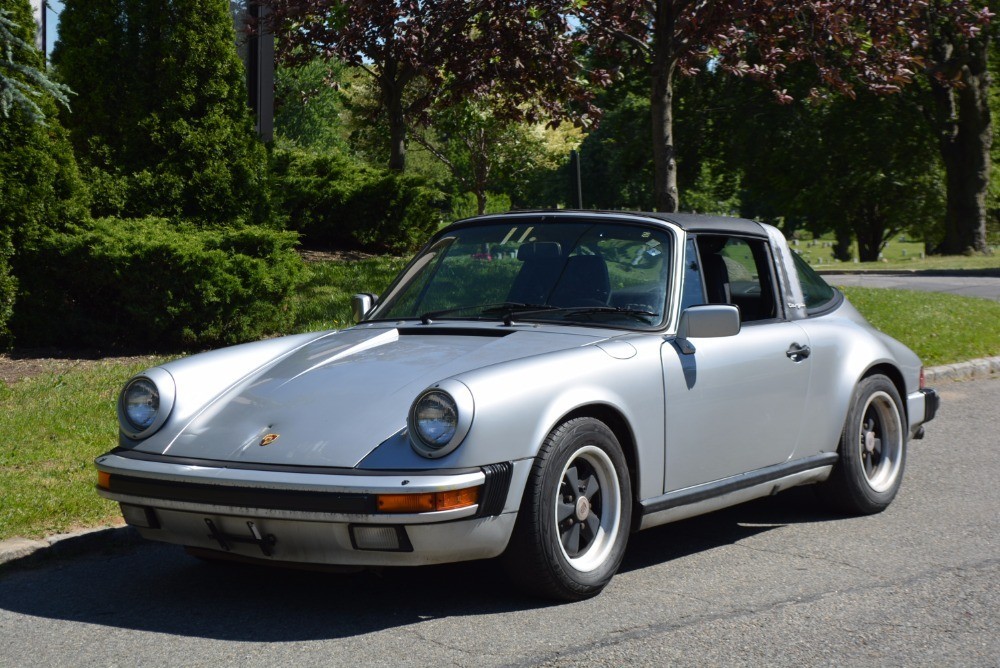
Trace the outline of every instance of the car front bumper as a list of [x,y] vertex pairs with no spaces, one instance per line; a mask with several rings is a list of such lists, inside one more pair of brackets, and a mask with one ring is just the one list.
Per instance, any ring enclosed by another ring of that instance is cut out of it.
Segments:
[[[172,461],[170,457],[137,455],[120,449],[97,458],[100,496],[120,502],[124,518],[147,539],[222,552],[228,555],[273,561],[348,566],[424,565],[499,556],[509,541],[531,460],[507,462],[461,471],[421,472],[387,472],[295,467],[231,468],[219,462]],[[386,495],[415,497],[468,489],[478,490],[476,503],[456,508],[418,512],[385,512],[379,508]]]

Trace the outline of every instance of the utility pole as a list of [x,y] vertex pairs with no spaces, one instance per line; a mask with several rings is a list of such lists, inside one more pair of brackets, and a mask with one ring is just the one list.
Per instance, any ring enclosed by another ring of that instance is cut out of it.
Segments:
[[577,150],[571,150],[570,157],[570,182],[571,190],[570,207],[580,210],[583,209],[580,158]]
[[262,141],[269,142],[273,140],[274,102],[274,37],[267,29],[266,17],[269,9],[251,1],[248,8],[250,16],[258,30],[250,38],[247,51],[247,80],[250,106],[254,113],[257,132]]

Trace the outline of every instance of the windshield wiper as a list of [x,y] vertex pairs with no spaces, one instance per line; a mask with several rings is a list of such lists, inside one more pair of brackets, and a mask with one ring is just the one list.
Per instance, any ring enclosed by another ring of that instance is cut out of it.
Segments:
[[531,304],[516,302],[501,302],[482,305],[471,305],[438,310],[427,312],[419,316],[420,321],[424,324],[430,324],[434,319],[453,314],[476,309],[480,310],[478,315],[482,315],[494,313],[527,310],[531,312],[557,309],[557,307],[540,304]]
[[649,318],[658,316],[659,314],[648,310],[633,308],[609,306],[556,307],[548,306],[540,309],[515,310],[507,314],[504,319],[504,324],[510,326],[514,321],[514,316],[523,316],[543,312],[547,313],[557,311],[562,313],[566,316],[598,314],[596,313],[620,315],[636,318],[649,324]]

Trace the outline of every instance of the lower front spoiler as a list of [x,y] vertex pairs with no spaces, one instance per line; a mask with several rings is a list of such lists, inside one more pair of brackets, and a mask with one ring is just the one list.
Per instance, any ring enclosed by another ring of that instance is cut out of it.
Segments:
[[496,557],[505,550],[518,513],[512,512],[499,515],[427,524],[377,524],[312,521],[282,518],[226,515],[139,506],[122,503],[123,516],[147,539],[218,552],[222,555],[268,561],[341,566],[416,566]]

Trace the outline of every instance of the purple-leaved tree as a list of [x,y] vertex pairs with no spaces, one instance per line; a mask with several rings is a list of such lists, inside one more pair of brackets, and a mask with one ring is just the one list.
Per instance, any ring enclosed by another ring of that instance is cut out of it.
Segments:
[[430,107],[444,108],[466,98],[504,100],[493,112],[518,120],[585,118],[594,112],[584,77],[600,82],[603,72],[585,72],[575,51],[576,41],[567,19],[571,2],[544,0],[260,0],[270,10],[270,23],[277,37],[279,59],[288,64],[316,58],[337,59],[368,72],[377,86],[381,107],[389,125],[390,168],[404,169],[408,127],[426,122]]

